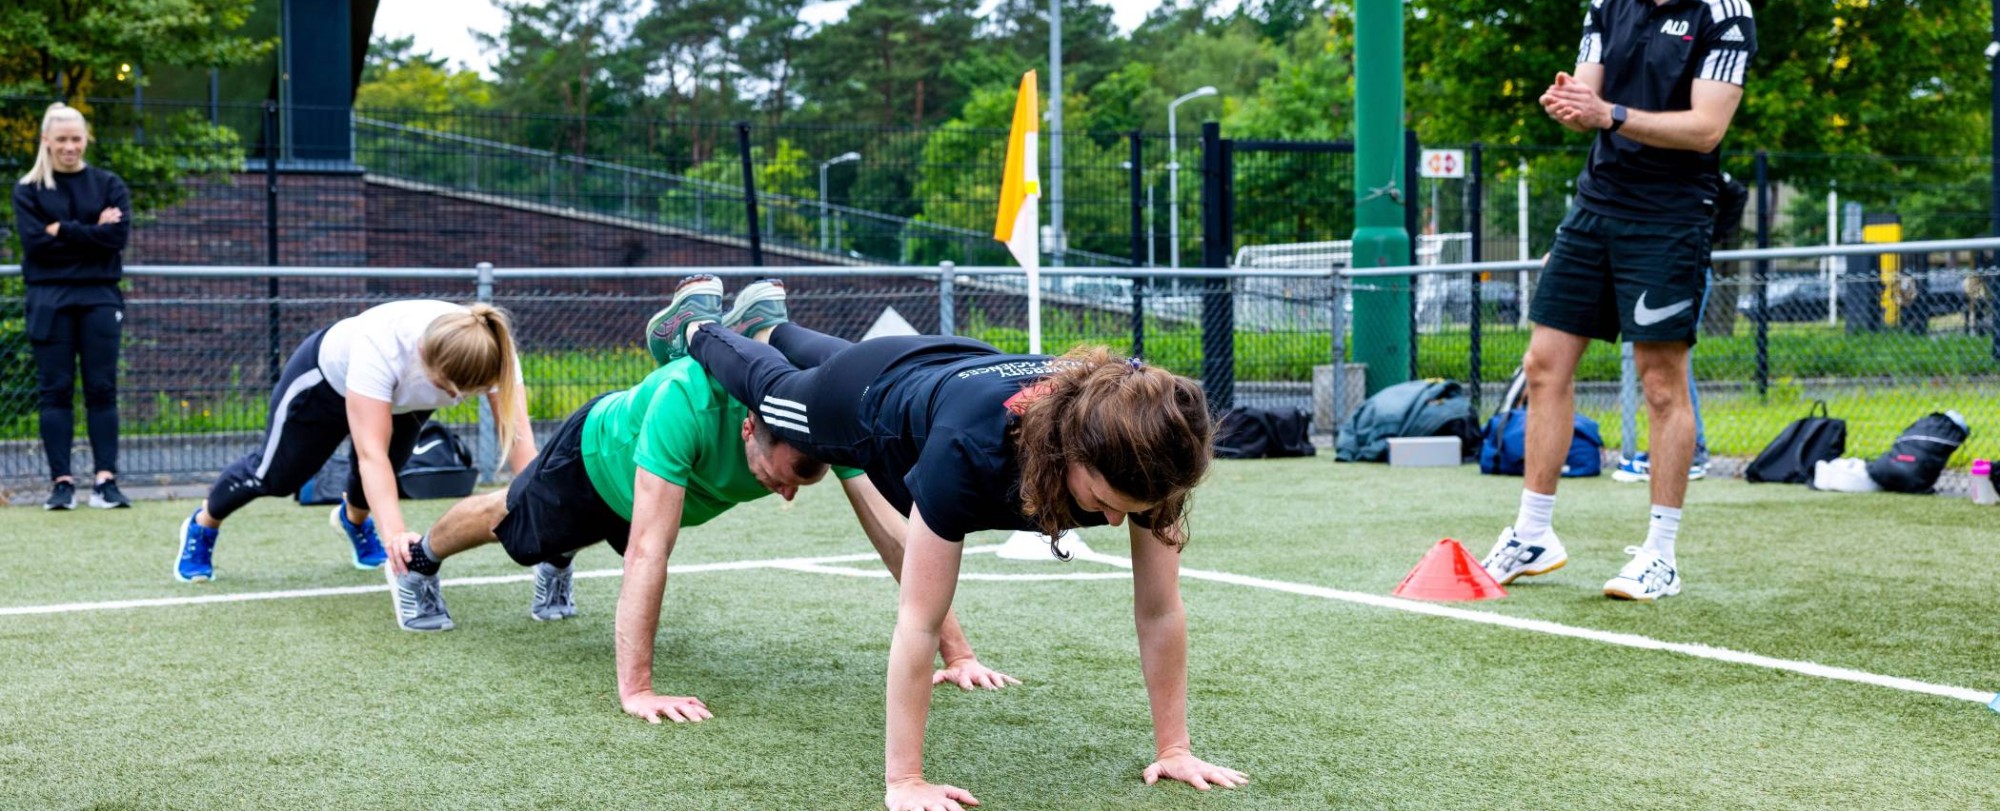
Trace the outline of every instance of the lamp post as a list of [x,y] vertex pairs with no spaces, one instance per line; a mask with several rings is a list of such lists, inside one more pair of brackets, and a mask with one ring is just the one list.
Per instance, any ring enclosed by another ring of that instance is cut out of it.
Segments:
[[820,235],[820,250],[825,253],[830,250],[828,224],[829,217],[827,171],[830,166],[842,163],[857,161],[862,157],[859,153],[851,151],[820,163],[819,171],[819,205],[821,217],[819,225]]
[[1170,267],[1178,269],[1180,265],[1179,226],[1177,140],[1177,123],[1176,108],[1187,101],[1217,94],[1217,90],[1212,86],[1204,86],[1177,98],[1168,104],[1168,117],[1170,160],[1168,164],[1169,175],[1170,235]]

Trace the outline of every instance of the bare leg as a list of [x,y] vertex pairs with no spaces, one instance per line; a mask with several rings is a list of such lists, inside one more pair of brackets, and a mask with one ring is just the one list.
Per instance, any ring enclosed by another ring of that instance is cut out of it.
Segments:
[[1562,467],[1570,446],[1574,428],[1574,372],[1591,339],[1536,324],[1523,362],[1528,382],[1528,405],[1525,457],[1525,489],[1535,493],[1551,496],[1556,493]]
[[507,514],[506,503],[507,491],[503,489],[463,499],[447,511],[432,527],[429,533],[430,548],[435,557],[440,560],[472,548],[497,541],[494,529]]
[[1650,416],[1651,492],[1653,504],[1677,509],[1683,506],[1687,484],[1688,469],[1693,457],[1696,432],[1696,421],[1688,386],[1689,345],[1679,342],[1644,342],[1635,344],[1635,362],[1642,381]]

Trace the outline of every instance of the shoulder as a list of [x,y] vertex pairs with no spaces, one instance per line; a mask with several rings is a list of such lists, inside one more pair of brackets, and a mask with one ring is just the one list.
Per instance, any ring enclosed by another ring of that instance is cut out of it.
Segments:
[[1712,23],[1718,24],[1735,19],[1747,19],[1753,16],[1750,3],[1745,0],[1704,0]]

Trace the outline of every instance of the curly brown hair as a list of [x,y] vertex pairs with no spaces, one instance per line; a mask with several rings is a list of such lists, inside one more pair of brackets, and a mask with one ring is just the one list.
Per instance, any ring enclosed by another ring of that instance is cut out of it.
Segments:
[[1212,451],[1212,427],[1205,397],[1195,381],[1112,354],[1105,346],[1079,347],[1052,362],[1055,372],[1036,384],[1017,407],[1020,416],[1012,430],[1021,471],[1020,489],[1025,513],[1051,537],[1079,524],[1067,486],[1067,465],[1073,461],[1099,473],[1118,493],[1156,506],[1143,517],[1162,540],[1179,548],[1187,542],[1185,520],[1190,495],[1207,471]]

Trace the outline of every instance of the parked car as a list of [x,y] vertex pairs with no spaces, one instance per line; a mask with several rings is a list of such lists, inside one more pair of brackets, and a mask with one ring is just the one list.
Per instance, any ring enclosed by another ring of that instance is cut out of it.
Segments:
[[[1927,319],[1959,312],[1966,307],[1965,279],[1968,272],[1956,269],[1938,269],[1904,273],[1899,277],[1901,306],[1906,316]],[[1767,284],[1767,319],[1772,322],[1807,322],[1826,320],[1828,313],[1828,287],[1824,277],[1817,275],[1790,275],[1771,279]],[[1861,287],[1862,291],[1844,290],[1843,302],[1848,301],[1859,291],[1861,301],[1871,300],[1879,295],[1879,283],[1872,278],[1850,274],[1843,279],[1843,284]],[[1744,318],[1755,318],[1756,297],[1754,291],[1739,294],[1736,308]]]

